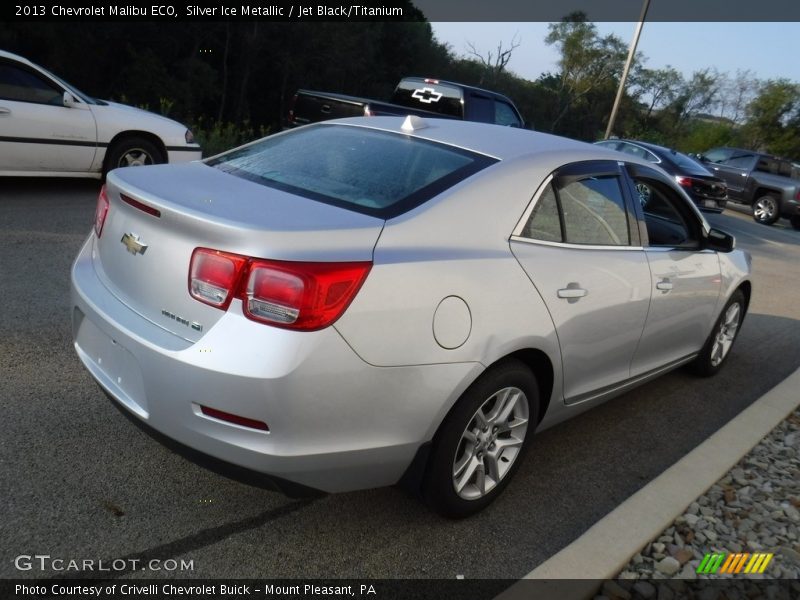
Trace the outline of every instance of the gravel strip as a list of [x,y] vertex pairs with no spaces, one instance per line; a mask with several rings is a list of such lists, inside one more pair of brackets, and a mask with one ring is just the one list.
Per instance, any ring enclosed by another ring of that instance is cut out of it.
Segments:
[[[607,598],[669,600],[686,597],[692,589],[698,590],[704,586],[692,585],[688,580],[736,580],[737,584],[725,586],[725,598],[800,598],[800,410],[797,410],[779,425],[703,495],[696,499],[671,525],[637,554],[614,580],[606,581],[595,600]],[[764,574],[696,574],[706,553],[721,553],[775,553]],[[753,581],[764,579],[796,580],[773,586],[759,584],[756,588]],[[660,585],[660,580],[669,580],[668,585]],[[707,594],[702,593],[691,597],[703,598]],[[707,588],[712,593],[720,589]]]

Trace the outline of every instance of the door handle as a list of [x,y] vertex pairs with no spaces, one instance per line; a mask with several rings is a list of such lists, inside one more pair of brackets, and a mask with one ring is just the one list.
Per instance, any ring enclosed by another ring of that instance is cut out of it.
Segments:
[[556,292],[559,298],[570,299],[578,299],[583,297],[587,295],[588,291],[586,289],[569,287],[567,288],[560,289]]
[[665,291],[669,291],[673,289],[673,284],[668,280],[670,279],[665,279],[656,283],[656,288],[659,290]]
[[7,116],[11,114],[11,110],[7,108],[4,107],[0,107],[0,116]]

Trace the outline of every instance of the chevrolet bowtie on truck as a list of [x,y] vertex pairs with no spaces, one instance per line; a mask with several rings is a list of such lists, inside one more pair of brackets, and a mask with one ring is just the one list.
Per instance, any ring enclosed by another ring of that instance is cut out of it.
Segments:
[[293,99],[287,120],[289,128],[325,120],[358,116],[397,116],[414,115],[423,117],[467,120],[516,127],[525,127],[525,123],[513,102],[501,94],[487,90],[452,82],[427,78],[407,77],[400,81],[389,102],[325,92],[299,89]]

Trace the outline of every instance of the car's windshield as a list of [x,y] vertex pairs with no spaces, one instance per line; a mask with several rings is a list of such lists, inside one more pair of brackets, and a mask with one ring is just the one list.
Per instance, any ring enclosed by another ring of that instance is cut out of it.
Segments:
[[390,218],[418,206],[444,190],[493,163],[495,159],[461,149],[401,134],[353,126],[321,124],[301,128],[285,134],[272,136],[209,160],[207,164],[237,176],[305,197],[383,218]]

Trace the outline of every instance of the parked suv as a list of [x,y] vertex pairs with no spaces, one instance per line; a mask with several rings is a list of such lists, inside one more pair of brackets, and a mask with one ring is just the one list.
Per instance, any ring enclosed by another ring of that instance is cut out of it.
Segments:
[[800,168],[792,162],[769,155],[739,148],[720,147],[709,150],[698,157],[713,173],[727,182],[729,198],[752,206],[754,221],[771,226],[782,216],[788,218],[795,229],[800,229]]

